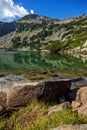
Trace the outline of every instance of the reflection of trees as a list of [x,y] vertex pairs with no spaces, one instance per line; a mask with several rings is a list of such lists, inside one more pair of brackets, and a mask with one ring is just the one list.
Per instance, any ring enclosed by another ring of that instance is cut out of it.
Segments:
[[34,72],[38,72],[39,70],[39,72],[43,70],[44,71],[51,70],[49,71],[62,72],[73,73],[80,74],[80,75],[84,73],[84,72],[87,73],[87,67],[85,63],[87,63],[87,59],[84,64],[84,61],[80,58],[82,57],[78,58],[71,56],[66,55],[52,54],[47,53],[31,52],[18,52],[14,53],[7,53],[2,55],[1,53],[0,56],[0,69],[4,71],[4,70],[8,70],[12,72],[13,70],[16,73],[18,71],[21,73],[29,73],[30,71]]

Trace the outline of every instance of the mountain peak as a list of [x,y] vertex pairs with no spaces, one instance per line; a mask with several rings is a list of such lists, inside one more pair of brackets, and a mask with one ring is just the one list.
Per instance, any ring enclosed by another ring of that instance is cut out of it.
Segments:
[[20,19],[20,21],[23,20],[32,20],[41,19],[45,19],[43,18],[48,19],[50,19],[50,17],[43,16],[36,14],[29,14]]

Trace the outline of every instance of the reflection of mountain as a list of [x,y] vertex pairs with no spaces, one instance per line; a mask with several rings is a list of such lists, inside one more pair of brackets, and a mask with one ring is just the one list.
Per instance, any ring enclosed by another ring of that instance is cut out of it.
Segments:
[[84,60],[83,62],[81,58],[76,58],[72,56],[65,55],[51,54],[46,53],[32,52],[11,52],[9,53],[0,53],[0,68],[1,72],[6,72],[4,71],[10,72],[14,74],[19,73],[21,74],[22,73],[37,72],[50,70],[56,72],[62,72],[73,73],[81,75],[85,73],[86,75],[87,73],[87,64],[86,66],[87,60],[86,60],[84,64]]

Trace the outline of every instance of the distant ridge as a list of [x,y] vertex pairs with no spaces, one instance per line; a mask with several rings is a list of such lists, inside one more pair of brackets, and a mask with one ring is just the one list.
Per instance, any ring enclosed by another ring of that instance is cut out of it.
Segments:
[[85,42],[86,42],[87,38],[87,16],[86,14],[82,14],[82,15],[76,17],[72,17],[68,19],[63,20],[52,18],[46,16],[42,16],[37,14],[29,14],[23,17],[19,20],[7,23],[8,22],[1,22],[0,20],[0,49],[9,50],[18,50],[22,49],[31,50],[43,50],[45,49],[55,51],[51,49],[53,48],[54,50],[56,45],[56,51],[63,50],[69,50],[78,47],[82,47]]

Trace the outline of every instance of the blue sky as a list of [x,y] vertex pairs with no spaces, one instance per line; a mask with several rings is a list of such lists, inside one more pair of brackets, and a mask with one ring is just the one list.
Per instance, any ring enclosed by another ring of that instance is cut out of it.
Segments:
[[23,16],[28,14],[31,11],[29,10],[34,10],[34,11],[36,14],[48,16],[54,18],[65,19],[73,16],[77,16],[83,14],[83,13],[87,14],[87,0],[70,0],[72,1],[68,0],[0,0],[0,13],[1,11],[0,16],[0,20],[4,20],[4,19],[8,21],[15,19],[17,17],[23,17]]
[[14,0],[15,2],[20,3],[27,9],[29,10],[32,9],[36,12],[35,13],[44,15],[52,17],[61,18],[59,19],[64,19],[72,16],[76,16],[84,13],[87,13],[87,0]]

